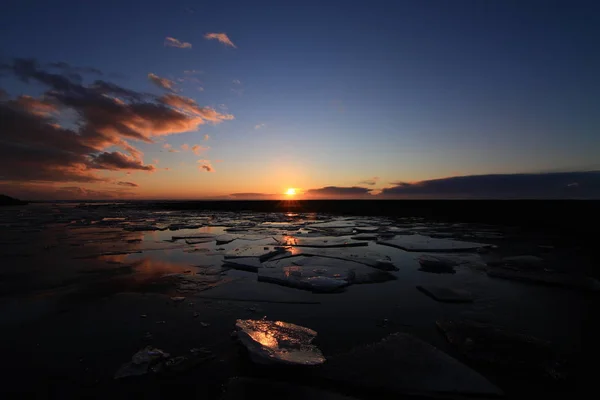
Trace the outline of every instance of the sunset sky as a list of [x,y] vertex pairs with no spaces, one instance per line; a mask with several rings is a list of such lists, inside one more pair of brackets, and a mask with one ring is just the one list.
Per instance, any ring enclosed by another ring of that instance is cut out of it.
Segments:
[[333,198],[490,196],[597,197],[600,191],[600,133],[600,3],[596,1],[451,0],[389,1],[44,1],[6,1],[0,14],[0,193],[32,199],[107,198],[285,198],[289,188],[295,188],[297,198],[329,197]]

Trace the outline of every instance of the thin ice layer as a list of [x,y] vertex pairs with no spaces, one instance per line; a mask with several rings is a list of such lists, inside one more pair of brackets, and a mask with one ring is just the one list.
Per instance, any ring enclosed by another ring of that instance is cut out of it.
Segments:
[[414,235],[400,236],[390,239],[382,240],[378,240],[377,243],[383,245],[399,248],[408,251],[437,252],[470,251],[489,246],[489,245],[480,243],[460,241],[447,239],[434,238],[416,234]]

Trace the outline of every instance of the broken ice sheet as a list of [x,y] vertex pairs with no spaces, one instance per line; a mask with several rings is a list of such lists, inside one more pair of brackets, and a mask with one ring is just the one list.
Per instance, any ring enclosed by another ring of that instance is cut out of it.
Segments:
[[473,251],[484,247],[488,247],[491,245],[486,244],[453,240],[447,239],[432,238],[430,237],[416,234],[414,235],[401,236],[390,239],[380,240],[376,241],[379,244],[399,248],[408,251],[435,252]]
[[[381,253],[374,252],[364,245],[360,247],[353,247],[347,251],[340,251],[339,249],[331,248],[291,248],[295,251],[294,255],[315,256],[340,260],[344,260],[362,264],[385,271],[391,271],[399,269],[386,256]],[[272,260],[280,259],[285,257],[276,256]]]
[[257,272],[262,266],[259,257],[241,257],[237,258],[229,258],[224,260],[224,267],[228,267],[230,268],[253,272]]
[[236,320],[236,335],[246,348],[252,361],[261,364],[276,364],[309,366],[322,364],[326,360],[319,348],[311,343],[318,333],[306,327],[280,321],[254,320]]
[[364,240],[362,241],[376,240],[380,237],[379,236],[377,233],[360,233],[351,237],[352,240]]
[[303,247],[326,248],[349,247],[355,247],[366,246],[369,244],[361,241],[355,242],[350,240],[337,238],[325,237],[297,238],[296,237],[288,236],[284,238],[283,245],[292,246]]
[[276,255],[280,255],[286,252],[286,250],[284,247],[276,246],[265,246],[261,245],[251,245],[237,248],[226,252],[224,258],[228,259],[250,257],[256,257],[262,262],[267,260],[272,257]]
[[277,284],[320,293],[325,293],[337,291],[350,284],[354,278],[354,271],[345,267],[290,266],[279,269],[277,268],[263,269],[259,271],[258,282],[268,282]]

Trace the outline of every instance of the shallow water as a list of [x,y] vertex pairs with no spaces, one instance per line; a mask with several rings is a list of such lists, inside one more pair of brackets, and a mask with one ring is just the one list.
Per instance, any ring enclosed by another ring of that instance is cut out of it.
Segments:
[[[0,210],[0,251],[3,260],[0,272],[0,325],[6,337],[1,346],[6,359],[2,372],[17,384],[32,380],[61,393],[87,393],[92,386],[107,385],[103,390],[123,390],[112,385],[114,371],[147,343],[173,354],[195,347],[205,347],[215,354],[219,367],[210,366],[217,387],[229,377],[247,372],[237,345],[229,339],[236,319],[265,317],[308,327],[318,332],[317,344],[327,358],[399,331],[408,332],[462,360],[435,327],[439,318],[482,321],[550,341],[559,351],[573,356],[579,352],[591,304],[587,292],[491,278],[486,273],[487,263],[510,255],[534,255],[542,257],[546,268],[564,270],[565,253],[576,257],[576,249],[547,248],[548,239],[542,236],[522,240],[513,229],[480,225],[431,223],[421,220],[378,218],[339,218],[326,215],[291,213],[161,212],[130,208],[126,212],[114,205],[74,207],[70,205],[35,204],[25,207]],[[329,293],[318,293],[256,280],[258,273],[236,270],[224,262],[227,257],[238,255],[260,257],[264,268],[294,266],[295,255],[318,256],[339,268],[344,259],[361,263],[359,267],[391,277],[350,283],[349,287]],[[481,243],[495,248],[459,253],[432,253],[458,259],[454,274],[421,272],[418,258],[424,254],[378,244],[375,240],[352,240],[361,229],[370,233],[405,239],[411,234]],[[416,289],[423,284],[469,290],[475,301],[457,304],[438,302]],[[477,370],[509,393],[515,378],[482,369]],[[237,239],[222,245],[209,238],[201,243],[172,237],[226,235]],[[376,259],[392,263],[398,269],[382,272],[371,266]],[[341,245],[335,248],[313,248],[310,243]],[[174,304],[170,296],[186,296],[185,302]],[[340,243],[367,243],[361,247],[343,247]],[[39,390],[22,383],[21,391]],[[296,243],[307,243],[309,247],[287,246]],[[219,388],[206,389],[216,397]],[[196,373],[207,375],[201,366]]]

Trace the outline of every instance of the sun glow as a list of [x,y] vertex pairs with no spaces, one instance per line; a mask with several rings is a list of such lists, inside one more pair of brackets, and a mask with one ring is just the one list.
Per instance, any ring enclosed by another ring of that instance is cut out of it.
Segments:
[[288,188],[285,193],[285,194],[289,196],[293,196],[297,194],[296,189],[294,188]]

